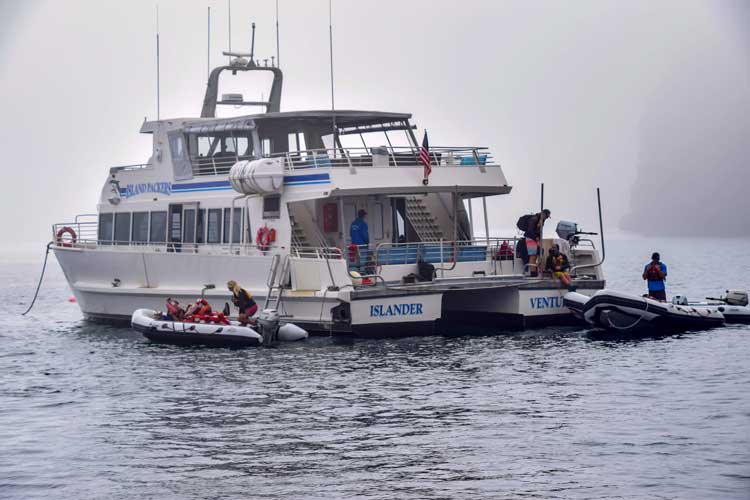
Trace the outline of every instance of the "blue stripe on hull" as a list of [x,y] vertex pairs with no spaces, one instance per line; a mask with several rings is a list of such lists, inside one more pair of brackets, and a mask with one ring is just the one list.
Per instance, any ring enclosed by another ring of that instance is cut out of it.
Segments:
[[[177,183],[171,185],[171,193],[184,193],[213,191],[232,190],[230,181],[208,181],[206,182],[184,183]],[[315,173],[317,174],[295,175],[284,176],[283,185],[290,186],[314,185],[325,184],[330,184],[330,175],[327,173]],[[124,188],[120,188],[120,194],[123,195],[128,191]]]

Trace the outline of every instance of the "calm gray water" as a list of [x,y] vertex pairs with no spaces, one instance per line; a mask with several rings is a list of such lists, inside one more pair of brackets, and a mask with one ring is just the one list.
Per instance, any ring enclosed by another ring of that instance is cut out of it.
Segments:
[[[341,498],[589,498],[750,499],[750,327],[732,327],[665,338],[626,342],[591,341],[581,328],[550,329],[483,336],[474,335],[372,341],[320,338],[272,349],[230,350],[154,346],[130,330],[83,323],[54,259],[38,305],[30,317],[18,316],[32,294],[41,262],[0,264],[0,294],[6,325],[0,336],[0,498]],[[607,268],[612,287],[641,292],[640,271],[654,248],[660,250],[670,269],[669,291],[695,297],[722,292],[725,287],[750,288],[747,241],[611,242]]]

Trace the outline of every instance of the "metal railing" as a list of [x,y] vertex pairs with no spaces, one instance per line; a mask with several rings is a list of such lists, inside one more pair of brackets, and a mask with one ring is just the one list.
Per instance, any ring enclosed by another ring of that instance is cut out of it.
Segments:
[[[265,157],[284,158],[287,170],[338,167],[392,167],[421,165],[419,149],[407,146],[403,147],[379,146],[378,147],[326,148],[289,152],[273,153]],[[481,166],[494,164],[494,158],[486,147],[431,147],[429,154],[431,166]],[[243,155],[225,152],[210,156],[190,156],[193,176],[227,175],[235,162],[256,159],[251,155]],[[148,165],[132,165],[112,168],[110,172],[139,168],[148,168]]]
[[221,175],[227,175],[234,164],[240,161],[256,159],[250,155],[243,155],[222,153],[216,156],[206,156],[192,157],[190,159],[194,176]]
[[339,260],[344,258],[341,249],[334,247],[303,247],[293,246],[290,250],[290,255],[298,258]]
[[[381,146],[372,148],[350,148],[318,149],[270,154],[270,157],[284,157],[287,170],[339,167],[392,167],[422,165],[420,158],[420,150],[412,147],[400,147]],[[429,152],[430,164],[435,167],[446,166],[481,166],[493,164],[494,159],[486,147],[432,147]]]
[[382,243],[376,246],[374,250],[364,250],[358,246],[359,255],[367,251],[372,253],[375,266],[406,264],[411,264],[421,261],[429,263],[443,265],[458,262],[501,261],[505,260],[515,262],[515,250],[518,238],[514,237],[502,238],[493,237],[468,240],[454,241],[443,240],[434,242],[393,243]]
[[128,171],[135,171],[145,169],[150,169],[151,165],[147,163],[143,164],[133,164],[117,166],[110,167],[110,174],[119,172]]

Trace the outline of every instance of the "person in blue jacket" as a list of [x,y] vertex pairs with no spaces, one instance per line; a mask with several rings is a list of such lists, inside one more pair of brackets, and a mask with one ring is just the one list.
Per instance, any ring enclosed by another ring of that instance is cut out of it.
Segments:
[[657,251],[652,254],[652,260],[646,265],[642,276],[644,280],[647,280],[648,286],[648,295],[652,298],[664,302],[667,300],[665,286],[665,280],[667,276],[667,266],[660,261],[660,255]]
[[350,227],[350,232],[351,244],[359,246],[362,245],[369,245],[369,232],[368,225],[366,221],[367,212],[361,208],[358,212],[357,217],[352,223]]

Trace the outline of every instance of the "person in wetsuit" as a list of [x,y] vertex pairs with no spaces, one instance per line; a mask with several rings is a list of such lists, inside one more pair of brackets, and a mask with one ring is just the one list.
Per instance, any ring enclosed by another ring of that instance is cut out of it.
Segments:
[[236,281],[232,280],[227,283],[227,288],[232,294],[232,303],[239,308],[238,320],[243,326],[247,325],[252,317],[257,312],[258,307],[251,294],[246,290],[238,285]]
[[553,273],[554,276],[560,280],[562,284],[570,289],[571,287],[571,279],[568,272],[570,268],[569,260],[565,254],[561,253],[558,244],[553,244],[550,249],[550,253],[546,261],[545,269]]

